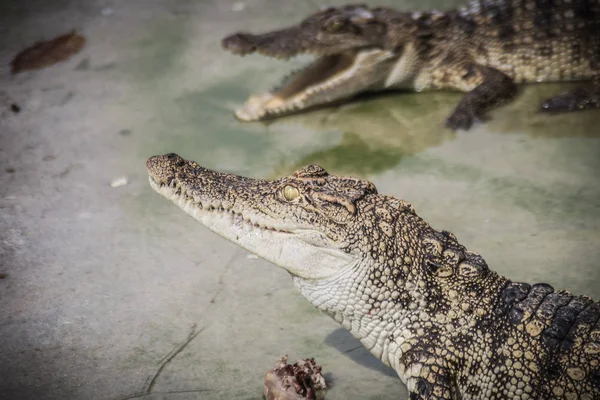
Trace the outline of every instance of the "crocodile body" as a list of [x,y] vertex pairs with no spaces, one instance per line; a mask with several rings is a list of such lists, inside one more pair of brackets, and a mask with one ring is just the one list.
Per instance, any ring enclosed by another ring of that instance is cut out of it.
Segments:
[[157,191],[214,232],[286,270],[292,275],[294,284],[311,303],[346,328],[368,348],[371,353],[393,368],[408,388],[411,399],[512,399],[568,399],[589,400],[600,399],[600,304],[585,296],[577,296],[544,284],[531,285],[512,281],[489,269],[482,257],[460,245],[452,233],[435,230],[416,214],[412,206],[404,201],[378,193],[372,182],[329,174],[320,167],[312,165],[296,171],[293,175],[270,181],[216,172],[173,154],[151,157],[147,162],[150,184]]
[[518,90],[516,84],[567,81],[592,81],[593,84],[564,93],[544,102],[539,109],[554,112],[570,111],[600,107],[600,2],[596,0],[477,0],[462,8],[450,11],[402,12],[387,8],[372,8],[362,5],[352,5],[318,11],[297,25],[263,34],[236,33],[223,39],[222,46],[235,54],[243,55],[256,52],[268,56],[286,59],[302,53],[314,54],[320,58],[311,65],[292,75],[279,87],[264,95],[252,96],[236,114],[239,119],[250,121],[275,117],[350,98],[362,92],[398,89],[418,91],[440,89],[458,90],[467,93],[445,123],[450,127],[467,129],[489,109],[512,99]]

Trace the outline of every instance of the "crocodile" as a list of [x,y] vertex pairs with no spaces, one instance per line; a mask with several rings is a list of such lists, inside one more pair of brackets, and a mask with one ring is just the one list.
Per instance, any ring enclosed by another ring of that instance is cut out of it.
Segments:
[[371,8],[365,5],[350,5],[318,11],[296,25],[262,34],[236,33],[222,39],[222,47],[236,55],[258,54],[285,60],[303,53],[317,56],[316,61],[285,79],[282,84],[266,94],[251,96],[235,114],[241,121],[258,121],[346,100],[362,93],[389,90],[421,91],[428,90],[456,90],[466,93],[446,121],[446,126],[453,129],[468,129],[477,121],[483,120],[488,110],[511,100],[517,95],[517,84],[547,82],[587,81],[592,83],[563,93],[542,102],[540,110],[553,113],[600,108],[600,3],[596,0],[475,0],[460,8],[444,12],[435,10],[410,12],[402,12],[383,7]]
[[417,215],[413,207],[405,201],[379,193],[373,183],[355,178],[335,176],[316,165],[309,165],[277,180],[256,179],[210,170],[172,153],[149,158],[146,164],[151,187],[212,231],[287,271],[297,289],[318,309],[326,313],[354,335],[371,353],[396,371],[413,399],[568,399],[589,400],[600,399],[600,302],[543,284],[514,282],[490,269],[482,257],[460,245],[453,233],[435,230]]

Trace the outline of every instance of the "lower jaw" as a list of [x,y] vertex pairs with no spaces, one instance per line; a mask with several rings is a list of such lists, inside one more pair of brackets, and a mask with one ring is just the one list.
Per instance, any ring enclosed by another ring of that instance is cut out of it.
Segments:
[[344,75],[352,70],[355,60],[355,53],[345,53],[343,54],[321,57],[294,75],[280,88],[272,92],[251,96],[242,107],[235,111],[235,116],[242,121],[256,121],[280,116],[304,110],[312,106],[329,103],[326,99],[332,97],[336,99],[340,96],[332,95],[345,81]]
[[242,107],[235,110],[235,117],[244,122],[251,122],[271,119],[305,111],[320,107],[339,103],[352,97],[351,95],[340,95],[328,94],[324,91],[314,95],[326,98],[322,99],[307,98],[303,99],[299,98],[285,99],[273,93],[267,93],[260,95],[254,95],[249,97]]
[[349,97],[344,90],[343,81],[339,80],[334,83],[322,83],[311,86],[293,95],[283,95],[279,92],[270,92],[258,95],[254,95],[249,97],[242,107],[235,111],[235,115],[239,120],[247,122],[264,120],[304,111],[315,107],[324,106]]
[[[285,107],[286,103],[285,101],[276,95],[271,93],[267,93],[262,95],[256,95],[249,97],[243,106],[235,111],[235,117],[242,121],[247,122],[259,121],[274,116],[286,113],[285,109],[278,111],[272,111],[268,108],[276,109],[274,108]],[[290,107],[288,113],[294,111]],[[271,106],[266,106],[271,102]]]

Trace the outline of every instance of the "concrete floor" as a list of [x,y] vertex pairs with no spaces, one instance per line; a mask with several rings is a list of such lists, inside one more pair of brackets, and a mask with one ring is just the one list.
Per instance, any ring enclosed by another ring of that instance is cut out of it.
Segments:
[[[364,176],[374,181],[381,192],[405,198],[436,228],[453,231],[464,245],[482,254],[492,268],[517,280],[541,281],[599,298],[600,220],[600,112],[590,112],[554,117],[533,113],[540,100],[562,89],[554,84],[526,87],[517,102],[493,112],[489,123],[455,135],[440,124],[461,97],[459,93],[440,93],[386,96],[287,118],[268,124],[239,124],[231,112],[251,93],[268,89],[293,66],[256,56],[240,59],[219,50],[219,38],[239,29],[259,31],[295,21],[316,8],[316,2],[140,0],[0,1],[0,274],[6,274],[0,281],[0,399],[259,399],[262,394],[262,375],[285,353],[293,359],[315,356],[332,384],[326,399],[406,399],[403,384],[332,320],[316,311],[294,288],[286,273],[210,233],[148,188],[144,162],[149,155],[173,151],[211,168],[258,177],[275,177],[308,163],[320,163],[332,172]],[[75,27],[89,39],[85,49],[70,60],[43,70],[10,77],[7,65],[16,52],[38,40],[51,38]],[[435,2],[397,1],[398,8],[427,7]],[[9,111],[13,101],[23,108],[19,114]],[[118,178],[127,178],[124,186],[110,187]]]

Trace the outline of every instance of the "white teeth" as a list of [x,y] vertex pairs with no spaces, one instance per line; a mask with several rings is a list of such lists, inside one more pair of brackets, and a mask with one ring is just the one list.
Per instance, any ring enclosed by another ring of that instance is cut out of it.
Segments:
[[[312,66],[296,72],[284,80],[281,86],[262,96],[253,96],[239,109],[234,114],[243,121],[253,121],[260,120],[266,117],[276,116],[303,109],[319,103],[311,104],[311,97],[327,91],[333,91],[341,87],[355,76],[358,81],[363,74],[362,69],[368,70],[375,68],[383,62],[383,68],[391,60],[397,58],[397,54],[388,50],[375,49],[358,52],[350,65],[341,70],[336,71],[335,75],[322,82],[315,82],[287,98],[280,98],[278,102],[269,104],[272,99],[286,87],[293,84],[295,77]],[[331,100],[343,97],[345,95],[337,93]]]
[[332,90],[347,80],[344,76],[334,78],[329,81],[321,83],[315,86],[306,89],[303,93],[296,95],[296,98],[277,107],[265,108],[261,108],[245,104],[243,108],[236,110],[236,116],[240,119],[246,121],[259,120],[267,116],[278,115],[294,111],[303,109],[307,107],[306,102],[310,96],[315,95],[328,90]]
[[167,184],[160,184],[150,177],[150,183],[153,188],[162,195],[171,200],[182,209],[195,218],[199,219],[207,213],[226,216],[231,219],[234,224],[241,225],[246,228],[252,229],[257,228],[285,233],[289,233],[288,231],[264,225],[249,218],[245,218],[242,214],[233,210],[231,202],[225,201],[221,203],[202,203],[197,196],[193,197],[184,191],[183,192],[181,187],[177,187],[174,179]]

